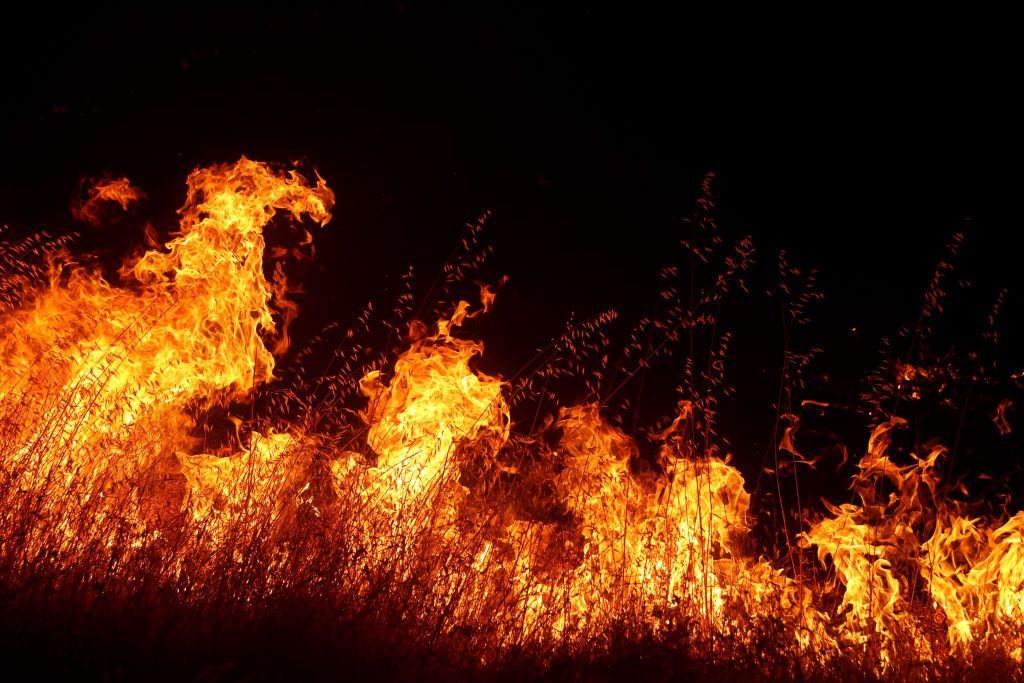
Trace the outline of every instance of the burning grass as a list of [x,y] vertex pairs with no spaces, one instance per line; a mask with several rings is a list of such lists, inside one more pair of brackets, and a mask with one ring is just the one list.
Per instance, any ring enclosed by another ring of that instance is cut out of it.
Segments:
[[[666,268],[659,312],[639,321],[615,355],[608,332],[614,313],[570,325],[527,366],[508,378],[488,375],[474,365],[485,347],[463,331],[494,302],[495,289],[481,286],[478,305],[451,296],[486,256],[476,223],[429,295],[440,302],[433,312],[415,311],[411,289],[400,295],[386,321],[368,309],[347,332],[334,328],[299,352],[289,352],[288,325],[297,312],[282,262],[270,269],[262,230],[279,213],[325,225],[334,200],[325,182],[245,159],[192,173],[178,233],[166,244],[128,258],[116,283],[69,254],[66,241],[41,235],[0,246],[0,368],[0,587],[5,645],[23,653],[44,643],[65,653],[42,660],[14,659],[33,668],[232,681],[256,674],[386,678],[665,677],[959,680],[984,673],[1020,677],[1024,588],[1024,517],[995,518],[949,496],[940,468],[948,453],[938,445],[898,463],[891,450],[898,398],[930,376],[926,366],[902,365],[874,384],[875,427],[852,485],[859,502],[838,505],[785,529],[786,555],[759,550],[749,486],[722,450],[715,419],[730,336],[717,328],[717,311],[725,298],[743,290],[755,254],[749,238],[726,245],[714,224],[708,187],[691,222],[689,273],[706,273],[706,283],[680,295],[677,269]],[[645,431],[624,428],[631,387],[659,360],[675,359],[686,348],[677,406],[670,416]],[[799,419],[787,412],[808,355],[787,350],[773,474],[810,463],[797,446]],[[802,323],[817,296],[810,281],[779,259],[788,330]],[[917,330],[922,334],[941,303],[941,268]],[[311,347],[335,344],[327,372],[311,371]],[[205,430],[217,412],[239,415],[229,430]],[[373,323],[403,346],[369,344]],[[143,197],[122,178],[113,201]],[[558,387],[575,382],[580,401],[562,403]],[[291,357],[294,366],[276,379],[278,359]],[[105,194],[87,191],[91,217]],[[314,238],[300,226],[303,246]]]

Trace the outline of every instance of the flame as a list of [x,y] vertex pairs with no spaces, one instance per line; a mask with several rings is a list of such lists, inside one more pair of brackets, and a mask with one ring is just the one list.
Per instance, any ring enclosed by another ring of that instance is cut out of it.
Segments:
[[[899,467],[886,454],[892,442],[891,430],[906,423],[900,419],[894,418],[877,427],[870,436],[867,452],[858,465],[860,472],[855,479],[855,486],[863,504],[826,505],[832,517],[821,520],[802,536],[804,541],[817,547],[819,560],[825,563],[828,556],[845,588],[838,612],[845,616],[841,634],[847,642],[864,645],[876,637],[881,638],[883,664],[894,640],[897,621],[907,607],[893,565],[904,554],[904,546],[910,541],[913,525],[919,521],[922,513],[918,494],[921,483],[934,491],[937,482],[933,470],[935,461],[942,451],[938,448],[925,460],[919,460],[915,466]],[[891,495],[887,501],[878,500],[878,480],[890,480],[899,493]]]
[[[264,435],[253,431],[247,447],[228,456],[205,454],[192,455],[180,454],[181,472],[187,482],[189,491],[188,510],[191,516],[213,540],[220,540],[232,526],[245,521],[250,514],[251,501],[271,501],[276,512],[282,513],[285,505],[302,500],[302,495],[310,489],[309,466],[317,443],[315,439],[291,433],[271,433]],[[304,503],[313,504],[312,499],[305,499]]]
[[561,409],[556,426],[562,433],[558,445],[563,467],[553,480],[559,498],[578,522],[582,541],[583,564],[580,568],[576,584],[583,589],[573,591],[573,606],[580,615],[629,596],[624,593],[639,582],[639,533],[632,524],[646,501],[643,492],[630,476],[630,459],[636,457],[637,449],[632,438],[602,420],[596,403]]
[[[361,389],[370,402],[365,417],[368,426],[367,443],[377,456],[374,481],[367,491],[367,496],[382,498],[384,503],[397,511],[412,503],[422,503],[429,494],[457,482],[459,471],[459,448],[465,444],[475,444],[477,454],[492,455],[509,439],[510,412],[501,393],[502,380],[471,369],[470,361],[484,350],[482,344],[454,337],[451,332],[470,316],[468,303],[461,300],[450,319],[438,321],[436,335],[420,337],[423,331],[415,327],[411,346],[396,361],[390,381],[385,385],[378,370],[362,378]],[[493,298],[485,288],[484,305],[488,306]]]
[[997,428],[1001,436],[1006,436],[1013,431],[1008,419],[1007,414],[1013,407],[1013,401],[1010,399],[1003,399],[998,405],[993,421]]
[[965,647],[977,639],[1008,633],[1019,633],[1024,626],[1024,513],[1018,513],[994,530],[981,524],[980,520],[955,517],[944,524],[937,525],[934,534],[921,546],[924,552],[921,563],[922,573],[926,578],[935,601],[947,616],[949,642],[955,646]]
[[102,223],[102,205],[107,204],[117,204],[122,210],[126,210],[129,206],[144,198],[145,194],[138,188],[133,186],[126,177],[114,178],[90,179],[83,180],[83,193],[85,197],[76,197],[71,204],[71,212],[75,220],[97,226]]
[[[766,562],[751,557],[745,550],[750,499],[739,471],[718,457],[685,458],[671,441],[693,415],[685,401],[674,424],[662,434],[662,458],[670,463],[662,474],[637,472],[638,450],[634,439],[602,418],[597,403],[561,408],[555,427],[561,433],[556,454],[560,470],[553,479],[554,489],[576,525],[579,534],[578,563],[539,593],[553,602],[568,602],[570,608],[553,627],[553,635],[559,634],[568,622],[594,622],[641,604],[643,617],[656,623],[669,613],[690,613],[702,618],[709,632],[728,632],[727,600],[744,601],[756,611],[758,604],[767,613],[805,610],[810,593],[799,591]],[[518,526],[514,529],[530,541],[525,545],[544,548],[543,540],[560,537],[550,529]],[[810,611],[798,617],[820,631]],[[539,605],[531,604],[531,621],[539,621]],[[568,541],[563,548],[572,557],[574,543]],[[564,597],[551,596],[559,586]]]
[[[889,664],[901,622],[913,600],[923,598],[912,591],[914,573],[924,578],[925,597],[944,613],[950,645],[961,648],[982,638],[1014,632],[1024,626],[1024,534],[1024,513],[1019,513],[994,529],[979,518],[964,517],[956,504],[943,502],[935,465],[946,449],[938,447],[909,465],[899,466],[888,456],[892,430],[905,424],[903,419],[893,418],[875,428],[853,484],[862,504],[827,505],[832,516],[817,523],[802,536],[806,542],[817,547],[822,563],[829,557],[845,589],[839,611],[843,616],[842,635],[847,641],[863,645],[873,641],[878,647],[883,668]],[[887,499],[881,498],[882,483],[887,481],[892,490]]]
[[[338,433],[286,415],[236,422],[231,447],[209,448],[194,437],[197,415],[252,398],[255,388],[274,380],[276,358],[290,347],[287,326],[298,314],[281,264],[266,276],[264,227],[279,213],[325,225],[335,198],[324,181],[245,159],[193,171],[177,231],[167,243],[126,260],[116,282],[58,246],[48,251],[44,281],[15,298],[0,320],[0,470],[4,496],[32,514],[16,544],[0,537],[0,548],[67,563],[130,538],[129,547],[169,553],[166,576],[183,581],[216,573],[193,563],[224,555],[230,568],[261,566],[266,571],[243,591],[245,600],[290,584],[290,558],[302,558],[322,586],[367,610],[390,589],[405,618],[432,620],[431,639],[469,628],[494,628],[493,650],[567,642],[584,648],[596,635],[637,626],[667,638],[682,625],[710,644],[723,637],[757,647],[756,623],[783,623],[801,652],[825,662],[850,645],[875,653],[882,672],[893,664],[901,636],[928,642],[910,615],[923,604],[940,613],[953,651],[1024,629],[1024,512],[999,522],[968,514],[966,506],[949,501],[937,469],[946,449],[934,447],[901,462],[892,434],[906,423],[895,416],[873,429],[851,485],[859,501],[832,506],[798,538],[831,572],[827,586],[754,551],[750,495],[740,471],[718,451],[693,439],[702,404],[683,400],[669,428],[641,439],[622,428],[594,401],[553,409],[539,433],[519,434],[512,428],[510,384],[475,367],[485,347],[465,334],[464,323],[494,306],[495,290],[481,284],[479,311],[462,300],[432,327],[411,323],[406,347],[393,362],[357,377],[366,407]],[[113,201],[124,208],[144,196],[124,178],[91,186],[75,217],[99,222],[98,205]],[[786,415],[779,445],[797,464],[815,465],[797,449],[798,416]],[[900,364],[895,381],[914,387],[932,381],[929,370]],[[834,618],[820,611],[834,586],[841,586]],[[1006,400],[997,408],[996,427],[1009,434]],[[302,542],[320,553],[301,557]]]
[[[602,420],[595,404],[563,409],[558,424],[564,433],[559,446],[565,451],[564,468],[554,482],[570,510],[580,519],[585,540],[584,555],[591,560],[586,581],[604,588],[595,594],[621,595],[621,584],[646,593],[646,598],[663,601],[667,604],[699,604],[706,614],[721,612],[722,598],[716,571],[717,561],[736,551],[736,535],[743,536],[749,500],[740,473],[717,458],[702,460],[675,457],[666,474],[648,487],[631,474],[630,462],[638,453],[633,439]],[[674,426],[683,425],[688,415],[685,409]]]
[[[19,413],[21,465],[38,486],[59,469],[67,473],[67,483],[87,481],[110,469],[135,470],[182,441],[188,422],[180,412],[192,401],[222,402],[245,397],[254,386],[273,378],[274,360],[262,338],[278,329],[270,306],[275,293],[263,273],[263,227],[282,209],[296,218],[305,213],[323,225],[329,219],[333,196],[322,180],[312,187],[296,172],[279,172],[244,157],[235,164],[213,166],[190,174],[178,234],[161,250],[150,250],[121,268],[122,285],[111,284],[98,270],[76,264],[66,253],[50,261],[48,283],[30,303],[0,321],[0,360],[7,377],[0,389],[0,403]],[[150,447],[129,456],[102,444],[136,425],[146,430],[140,441]]]

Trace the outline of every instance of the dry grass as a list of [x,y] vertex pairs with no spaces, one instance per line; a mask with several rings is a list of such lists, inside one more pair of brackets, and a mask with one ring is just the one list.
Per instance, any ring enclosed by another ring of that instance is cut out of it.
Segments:
[[[499,448],[486,439],[458,441],[444,456],[447,468],[425,494],[386,505],[366,494],[380,473],[360,415],[359,381],[368,371],[394,368],[393,340],[413,317],[429,318],[422,306],[413,312],[412,277],[384,320],[367,312],[347,331],[334,330],[294,354],[300,367],[309,366],[315,344],[336,344],[329,373],[293,373],[290,389],[271,388],[234,438],[221,433],[217,458],[237,460],[227,489],[207,495],[189,485],[186,453],[205,451],[203,427],[222,406],[215,401],[150,410],[109,432],[110,415],[88,407],[119,358],[105,358],[88,386],[49,386],[41,377],[52,357],[44,352],[27,372],[0,377],[0,383],[25,382],[29,390],[0,402],[0,636],[9,674],[18,679],[70,676],[111,680],[251,681],[287,679],[704,680],[1024,680],[999,643],[987,640],[967,653],[950,653],[942,614],[917,604],[892,638],[890,667],[880,669],[877,637],[858,647],[842,643],[834,581],[791,543],[788,556],[769,560],[815,598],[798,609],[782,606],[781,588],[758,603],[749,599],[740,561],[757,561],[757,544],[745,537],[733,548],[708,533],[699,535],[693,563],[719,571],[723,601],[720,614],[709,609],[708,586],[675,588],[657,598],[623,566],[588,587],[584,516],[566,502],[577,492],[558,489],[565,426],[541,419],[555,414],[566,386],[609,409],[620,425],[635,423],[643,376],[665,358],[683,369],[678,395],[693,411],[669,456],[630,455],[625,464],[645,496],[664,482],[672,458],[706,469],[721,445],[716,422],[717,403],[729,394],[723,366],[730,337],[718,325],[723,299],[742,290],[754,256],[749,238],[725,245],[711,216],[710,190],[706,188],[686,244],[690,269],[666,268],[660,306],[625,335],[618,353],[609,353],[611,313],[570,325],[526,367],[509,378],[505,394],[516,411],[534,417]],[[788,336],[817,298],[810,284],[788,281],[798,273],[780,256],[781,296],[788,329],[778,420],[794,404],[802,367],[816,350],[798,352]],[[422,301],[444,310],[458,286],[484,262],[480,220]],[[21,265],[0,273],[3,307],[13,310],[36,271]],[[821,632],[839,642],[830,652],[801,646],[803,614],[821,611]],[[37,238],[3,248],[11,263],[64,248]],[[260,436],[285,425],[292,437],[271,455],[257,458]],[[933,318],[938,285],[932,285],[923,321]],[[871,395],[877,403],[893,399],[890,386]],[[676,417],[667,413],[651,436]],[[580,590],[592,592],[581,611]]]

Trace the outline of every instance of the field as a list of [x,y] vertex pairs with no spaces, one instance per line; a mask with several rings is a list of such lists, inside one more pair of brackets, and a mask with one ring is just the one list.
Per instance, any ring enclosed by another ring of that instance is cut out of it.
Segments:
[[[478,369],[486,348],[472,333],[501,297],[502,281],[473,283],[489,252],[481,217],[425,293],[411,277],[386,305],[369,306],[351,325],[336,324],[297,347],[288,332],[298,310],[285,263],[302,258],[330,217],[334,196],[324,178],[245,159],[192,172],[177,235],[128,256],[115,279],[62,238],[43,233],[0,243],[0,624],[8,666],[19,679],[70,676],[111,680],[443,679],[648,680],[1023,680],[1024,515],[966,495],[950,473],[958,445],[938,443],[911,423],[929,397],[969,375],[994,433],[1007,434],[1020,379],[980,363],[969,371],[929,351],[933,323],[941,317],[962,236],[954,236],[928,287],[919,320],[866,379],[867,442],[845,444],[856,463],[847,503],[820,505],[799,487],[805,469],[837,466],[810,454],[801,441],[801,421],[830,410],[802,393],[802,370],[817,351],[788,346],[782,362],[772,451],[755,486],[733,465],[717,426],[718,407],[732,392],[726,368],[732,334],[717,323],[722,302],[745,294],[757,255],[751,238],[725,239],[716,225],[709,179],[689,224],[682,264],[664,268],[657,309],[620,333],[614,311],[569,323],[524,367],[499,377]],[[809,323],[819,296],[812,277],[779,256],[774,285],[787,335]],[[75,215],[87,222],[130,207],[144,196],[124,178],[88,187]],[[645,429],[637,429],[636,387],[667,365],[678,375],[675,399]],[[267,245],[263,230],[270,223],[290,226],[293,243]],[[994,347],[1003,292],[978,337]],[[795,510],[771,510],[794,498]],[[774,541],[763,526],[774,515]]]

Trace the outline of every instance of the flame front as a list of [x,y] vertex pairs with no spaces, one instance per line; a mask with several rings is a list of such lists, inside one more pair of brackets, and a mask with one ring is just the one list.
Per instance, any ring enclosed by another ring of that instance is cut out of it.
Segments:
[[[803,537],[809,543],[816,546],[822,563],[829,557],[845,589],[839,611],[843,615],[842,636],[854,644],[875,646],[884,667],[890,660],[899,630],[908,631],[915,641],[926,642],[911,620],[905,619],[914,600],[930,602],[944,613],[950,645],[959,650],[978,639],[996,638],[1019,632],[1024,623],[1024,570],[1022,550],[1024,516],[1021,512],[994,530],[979,520],[962,516],[956,504],[942,501],[936,463],[947,452],[940,446],[908,466],[897,466],[888,455],[892,430],[906,423],[895,417],[875,428],[853,485],[863,503],[828,507],[833,516],[816,523]],[[1021,647],[1010,639],[1009,653],[1019,659]],[[920,595],[914,591],[915,577],[922,576]],[[880,497],[886,483],[892,490],[887,499]]]
[[[523,434],[512,425],[510,384],[473,366],[484,351],[482,342],[462,337],[473,306],[462,300],[430,330],[415,320],[408,328],[407,347],[391,362],[355,376],[364,403],[328,429],[286,412],[237,423],[228,445],[209,449],[197,435],[197,417],[214,408],[235,409],[275,377],[275,356],[288,350],[287,324],[297,312],[281,268],[266,277],[264,228],[280,213],[325,225],[335,200],[326,183],[245,159],[192,172],[177,232],[165,245],[126,260],[115,283],[59,246],[46,253],[45,278],[6,306],[14,287],[5,285],[5,312],[0,324],[0,472],[4,476],[2,528],[23,530],[0,540],[0,566],[27,570],[42,560],[91,577],[102,564],[127,587],[136,579],[126,554],[160,561],[155,573],[183,599],[212,600],[234,576],[237,605],[313,587],[333,608],[363,615],[383,604],[430,634],[428,644],[465,636],[489,657],[537,644],[588,647],[601,635],[634,629],[666,639],[686,629],[710,644],[724,638],[756,647],[759,624],[783,624],[801,657],[824,663],[851,649],[872,652],[880,672],[893,665],[896,642],[909,631],[914,642],[927,643],[926,633],[908,616],[922,605],[941,612],[953,651],[1024,628],[1024,512],[997,523],[973,517],[943,498],[936,465],[946,454],[941,447],[900,466],[889,453],[896,417],[875,428],[852,486],[860,501],[836,506],[799,536],[841,585],[835,617],[824,610],[829,588],[753,551],[750,495],[738,468],[687,440],[696,408],[684,400],[671,427],[642,441],[615,424],[597,401],[559,407],[541,429]],[[76,215],[91,222],[103,200],[126,206],[143,195],[124,179],[93,188]],[[795,453],[795,419],[782,436],[784,450]],[[926,377],[923,370],[901,365],[900,382]],[[480,296],[485,311],[495,298],[486,286]],[[1003,403],[995,424],[1009,434]]]

